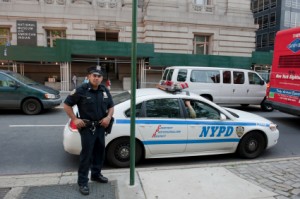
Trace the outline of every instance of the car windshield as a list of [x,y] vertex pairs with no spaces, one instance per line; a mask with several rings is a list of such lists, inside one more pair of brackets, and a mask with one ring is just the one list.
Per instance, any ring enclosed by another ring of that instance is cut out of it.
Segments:
[[131,96],[129,92],[127,91],[120,93],[112,96],[114,104],[115,105],[119,104],[125,101],[130,100]]
[[239,115],[227,109],[225,110],[228,112],[233,116],[237,118],[239,118]]
[[38,84],[38,83],[26,77],[21,75],[18,73],[9,73],[9,74],[21,82],[25,84],[32,84],[30,85]]

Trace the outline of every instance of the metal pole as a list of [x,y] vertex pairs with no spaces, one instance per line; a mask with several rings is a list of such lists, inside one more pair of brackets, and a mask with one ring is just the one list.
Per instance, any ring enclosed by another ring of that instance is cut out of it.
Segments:
[[131,80],[131,114],[130,133],[131,131],[130,138],[130,184],[131,186],[135,184],[135,115],[136,111],[135,107],[136,99],[136,64],[137,52],[136,54],[137,48],[137,0],[131,0],[133,1],[132,6],[132,42],[131,63],[131,75],[132,73]]

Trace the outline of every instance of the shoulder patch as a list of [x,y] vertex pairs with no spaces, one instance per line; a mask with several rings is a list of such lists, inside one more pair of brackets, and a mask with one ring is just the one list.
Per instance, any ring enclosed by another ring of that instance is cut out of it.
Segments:
[[70,95],[74,95],[76,93],[76,89],[73,89],[70,93]]

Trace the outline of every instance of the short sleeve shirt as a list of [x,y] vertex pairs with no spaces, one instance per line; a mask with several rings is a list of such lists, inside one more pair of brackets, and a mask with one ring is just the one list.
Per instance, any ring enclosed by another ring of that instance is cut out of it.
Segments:
[[101,85],[100,84],[97,90],[93,90],[91,85],[89,83],[85,83],[80,86],[76,89],[74,93],[70,94],[65,100],[64,103],[67,105],[72,106],[77,105],[79,113],[81,119],[87,119],[93,121],[98,121],[105,117],[109,108],[112,108],[114,105],[111,94],[105,86]]

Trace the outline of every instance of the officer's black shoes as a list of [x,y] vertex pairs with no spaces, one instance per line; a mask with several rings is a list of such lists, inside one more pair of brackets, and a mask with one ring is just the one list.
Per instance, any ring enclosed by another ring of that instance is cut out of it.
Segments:
[[101,175],[97,175],[99,176],[91,176],[91,180],[94,181],[101,183],[108,183],[108,178],[105,177]]
[[79,190],[82,195],[89,195],[89,187],[86,185],[80,186],[79,184]]

